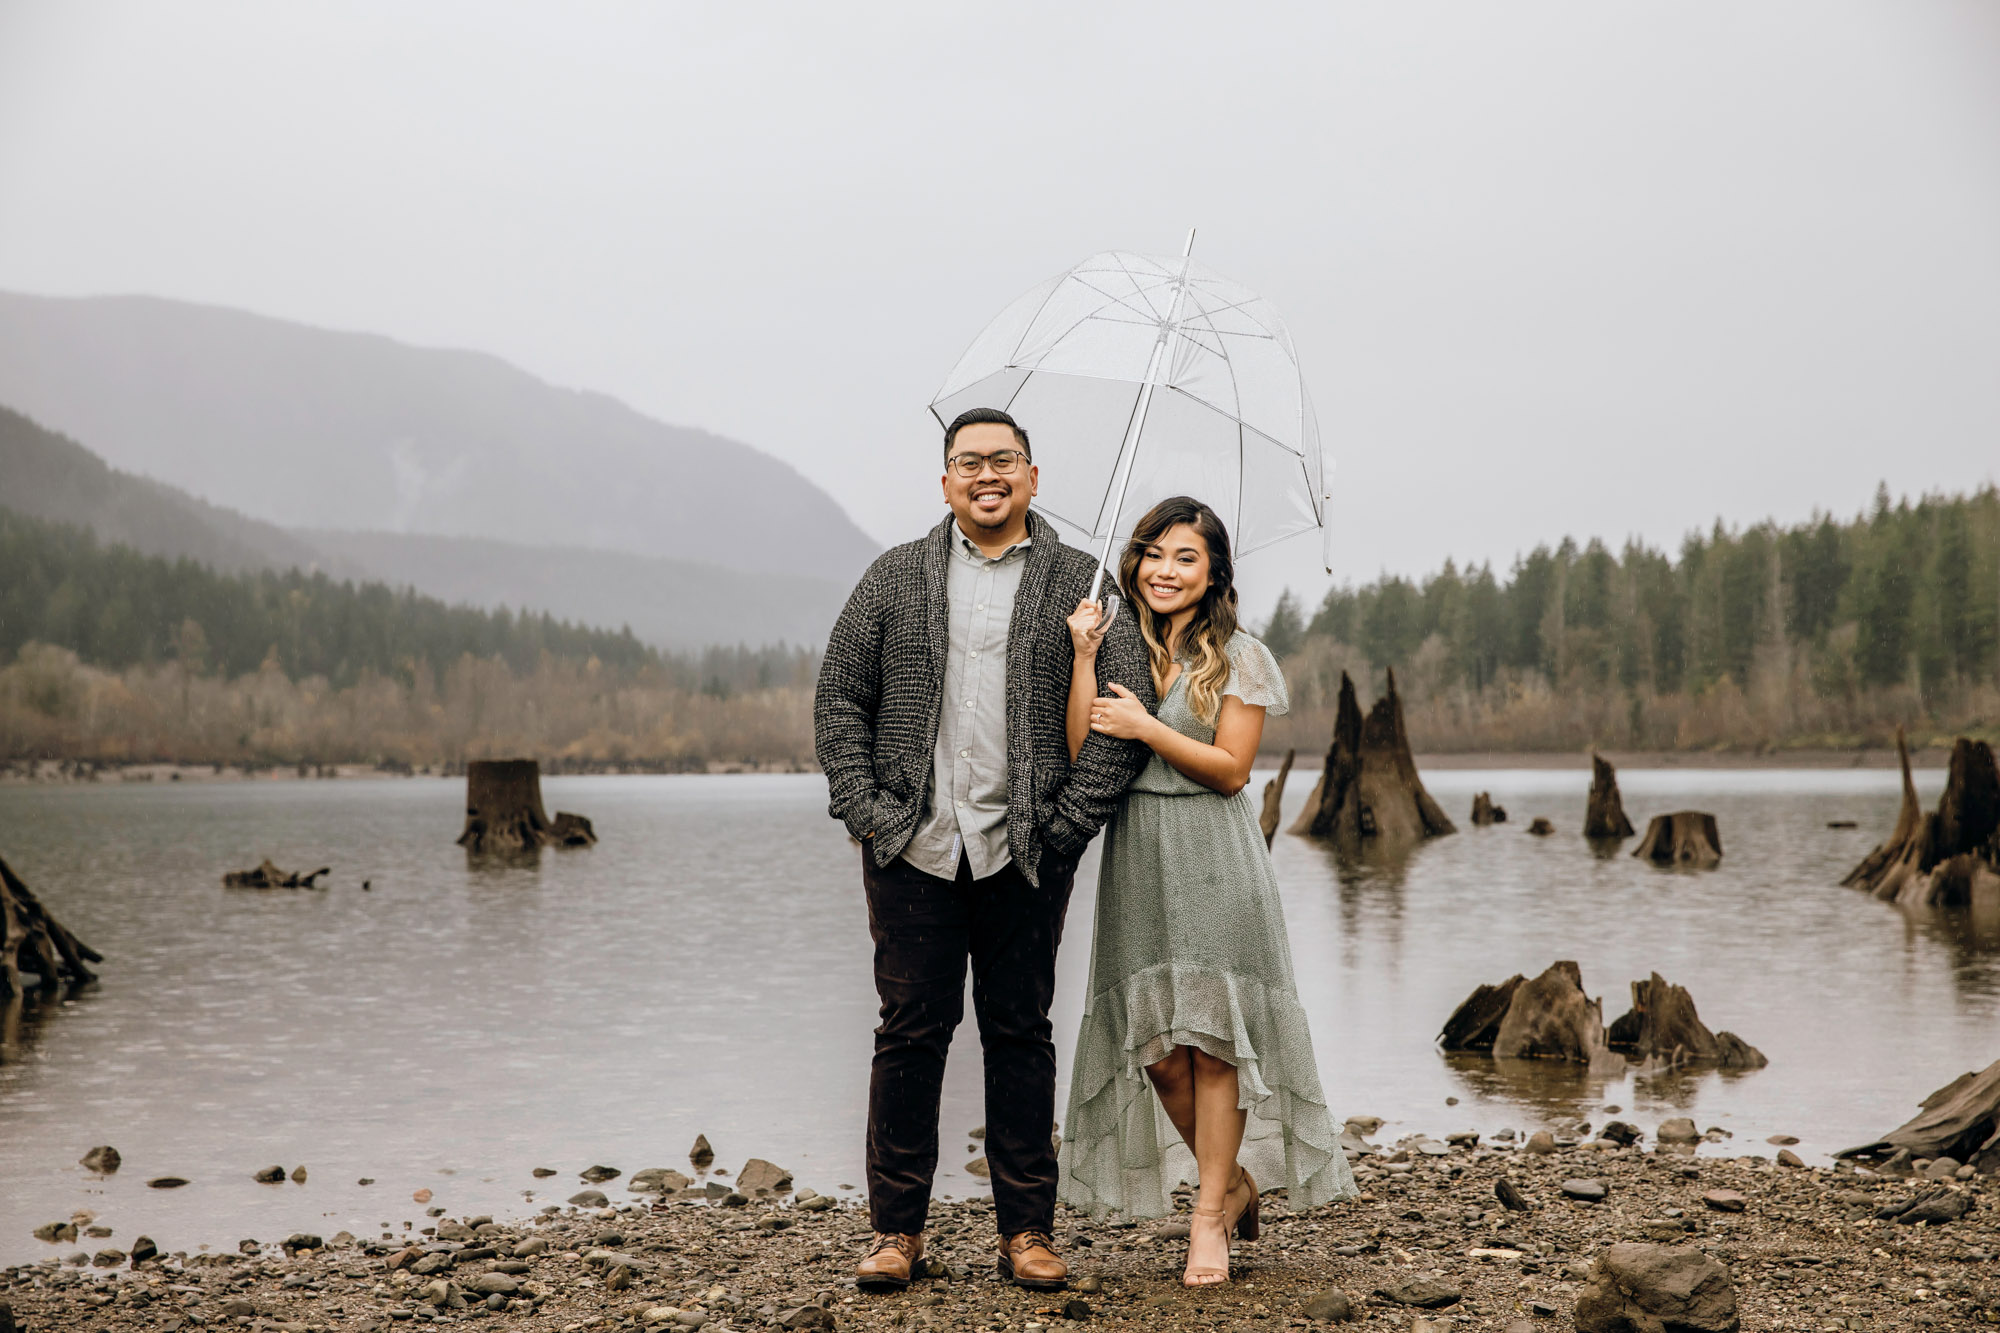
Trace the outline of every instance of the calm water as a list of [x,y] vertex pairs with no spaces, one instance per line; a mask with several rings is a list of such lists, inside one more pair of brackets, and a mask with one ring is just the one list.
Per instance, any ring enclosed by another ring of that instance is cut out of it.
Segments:
[[[548,805],[588,813],[604,839],[589,851],[544,854],[537,868],[472,868],[456,845],[463,784],[438,780],[0,789],[0,852],[106,960],[102,983],[68,1002],[16,1013],[0,1055],[0,1264],[51,1254],[31,1228],[88,1207],[125,1243],[144,1231],[168,1249],[345,1228],[358,1234],[418,1217],[417,1188],[454,1213],[523,1211],[568,1196],[584,1166],[680,1166],[696,1133],[707,1133],[725,1169],[764,1155],[822,1191],[858,1184],[873,997],[856,851],[824,813],[818,777],[551,778]],[[1516,822],[1435,841],[1399,864],[1343,869],[1323,848],[1281,835],[1275,851],[1306,1005],[1334,1109],[1388,1117],[1385,1135],[1601,1120],[1610,1104],[1648,1128],[1669,1113],[1732,1129],[1740,1152],[1787,1131],[1820,1156],[1901,1123],[1930,1089],[2000,1056],[2000,923],[1914,919],[1837,884],[1894,819],[1897,778],[1886,772],[1627,772],[1621,779],[1631,816],[1695,806],[1719,816],[1726,855],[1720,871],[1681,875],[1594,854],[1578,836],[1587,773],[1434,772],[1430,788],[1456,819],[1487,789]],[[1752,1075],[1595,1082],[1537,1065],[1525,1074],[1446,1060],[1431,1043],[1443,1019],[1474,984],[1540,968],[1573,957],[1610,1018],[1623,1010],[1629,981],[1655,970],[1691,988],[1709,1025],[1737,1031],[1771,1058]],[[1095,883],[1093,851],[1073,900],[1056,1019],[1064,1069],[1080,1011]],[[334,866],[328,893],[224,891],[220,873],[268,855],[288,867]],[[970,1020],[953,1054],[944,1124],[956,1133],[983,1121]],[[126,1166],[107,1182],[90,1178],[75,1161],[99,1142],[119,1147]],[[946,1190],[984,1188],[961,1170],[971,1140],[946,1139]],[[250,1173],[271,1163],[309,1168],[306,1185],[259,1186]],[[1520,831],[1532,814],[1550,815],[1563,833],[1539,840]],[[165,1193],[142,1182],[169,1173],[194,1183]]]

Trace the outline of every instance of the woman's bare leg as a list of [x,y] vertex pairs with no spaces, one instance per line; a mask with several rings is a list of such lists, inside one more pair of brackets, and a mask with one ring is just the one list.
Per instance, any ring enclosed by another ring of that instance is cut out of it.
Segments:
[[1174,1047],[1163,1060],[1145,1068],[1164,1110],[1191,1152],[1196,1152],[1196,1114],[1194,1070],[1190,1057],[1190,1047]]

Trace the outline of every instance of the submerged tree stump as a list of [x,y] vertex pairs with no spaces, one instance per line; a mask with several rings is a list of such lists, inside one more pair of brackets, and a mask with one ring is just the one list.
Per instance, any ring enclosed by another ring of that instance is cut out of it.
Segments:
[[564,847],[589,846],[598,841],[588,818],[560,811],[552,822],[544,808],[539,783],[539,764],[531,759],[471,761],[467,766],[467,819],[458,843],[474,853],[521,853],[551,844]]
[[1623,1064],[1608,1048],[1600,1002],[1587,997],[1581,988],[1580,967],[1573,961],[1559,961],[1531,981],[1518,974],[1497,986],[1480,985],[1447,1021],[1438,1038],[1446,1051],[1488,1053],[1497,1058],[1543,1058],[1603,1066]]
[[225,887],[261,889],[315,889],[317,877],[330,873],[330,867],[322,867],[308,874],[284,871],[267,858],[256,869],[226,872],[222,881]]
[[1718,864],[1722,854],[1717,823],[1713,814],[1695,811],[1681,811],[1654,817],[1643,840],[1633,855],[1659,865],[1698,868],[1711,868]]
[[1702,1021],[1687,989],[1668,982],[1655,971],[1647,980],[1632,982],[1633,1009],[1612,1023],[1607,1036],[1610,1047],[1629,1058],[1661,1069],[1697,1064],[1729,1069],[1756,1069],[1769,1064],[1765,1056],[1731,1032],[1713,1033]]
[[1342,674],[1333,738],[1322,774],[1303,813],[1290,830],[1296,834],[1329,839],[1351,848],[1376,839],[1405,843],[1456,832],[1455,826],[1423,788],[1409,745],[1401,704],[1391,670],[1384,695],[1374,703],[1364,722],[1349,674]]
[[103,961],[102,956],[79,940],[47,911],[33,891],[0,859],[0,999],[22,993],[21,973],[35,972],[43,990],[55,990],[65,981],[83,983],[97,980],[86,963]]
[[1496,805],[1491,801],[1489,793],[1481,792],[1475,795],[1471,812],[1471,821],[1474,826],[1487,826],[1507,822],[1507,813],[1504,807]]
[[2000,777],[1991,748],[1984,742],[1960,738],[1954,743],[1946,787],[1936,812],[1924,814],[1918,803],[1911,775],[1906,739],[1900,728],[1897,736],[1903,783],[1902,802],[1893,832],[1851,871],[1842,884],[1866,889],[1876,897],[1904,905],[1956,907],[1970,906],[1975,895],[2000,894]]
[[1625,813],[1614,767],[1593,751],[1592,757],[1593,779],[1588,799],[1583,834],[1588,838],[1622,839],[1633,835],[1635,830]]
[[1986,1175],[2000,1175],[2000,1060],[1980,1072],[1968,1072],[1923,1100],[1920,1115],[1875,1141],[1835,1153],[1838,1158],[1882,1159],[1906,1151],[1912,1157],[1949,1157]]
[[1283,793],[1296,756],[1296,749],[1288,749],[1277,775],[1265,784],[1259,820],[1259,824],[1268,848],[1272,843],[1280,821]]

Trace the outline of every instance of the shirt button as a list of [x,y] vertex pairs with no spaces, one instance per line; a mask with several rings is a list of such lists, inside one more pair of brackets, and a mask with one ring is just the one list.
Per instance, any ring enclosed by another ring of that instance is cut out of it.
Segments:
[[969,709],[974,707],[974,700],[966,700],[964,706]]
[[975,609],[982,611],[985,609],[985,604],[976,604]]
[[956,803],[959,808],[963,808],[966,804],[965,800],[960,800]]
[[975,658],[979,657],[979,652],[975,650],[970,652],[970,657]]
[[970,753],[969,749],[960,751],[960,757],[969,758]]

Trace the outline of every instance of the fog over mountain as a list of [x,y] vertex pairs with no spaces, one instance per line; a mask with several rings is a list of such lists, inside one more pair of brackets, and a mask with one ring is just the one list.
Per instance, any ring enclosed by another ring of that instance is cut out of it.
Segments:
[[711,564],[575,547],[539,547],[487,539],[367,532],[293,531],[202,501],[170,485],[111,467],[84,446],[0,405],[0,509],[89,528],[104,544],[122,544],[149,555],[189,559],[227,573],[298,569],[344,580],[384,582],[458,604],[548,612],[566,620],[611,630],[628,625],[641,639],[664,648],[687,651],[713,644],[821,644],[847,593],[845,582],[798,575],[725,569]]
[[0,401],[84,442],[112,465],[183,488],[203,500],[290,528],[372,530],[626,552],[759,573],[810,573],[836,582],[856,574],[879,548],[828,494],[785,463],[737,441],[644,417],[607,395],[556,387],[487,354],[409,346],[384,336],[331,331],[238,311],[145,297],[56,298],[0,293]]

